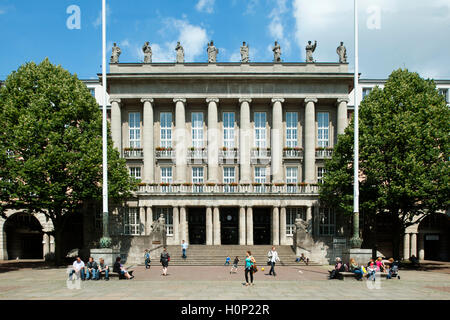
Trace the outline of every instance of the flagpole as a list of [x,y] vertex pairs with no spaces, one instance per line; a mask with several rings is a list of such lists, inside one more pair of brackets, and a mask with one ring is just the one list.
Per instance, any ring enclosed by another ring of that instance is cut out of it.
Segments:
[[353,235],[350,241],[353,248],[360,248],[361,246],[362,240],[359,235],[359,113],[358,98],[359,58],[358,27],[358,9],[357,0],[354,0],[354,32],[355,54],[354,79],[354,170],[353,215]]
[[103,203],[103,237],[109,237],[108,222],[109,218],[108,209],[108,181],[107,148],[107,90],[106,67],[106,0],[102,0],[102,78],[103,100],[102,138],[103,160],[103,185],[102,193]]

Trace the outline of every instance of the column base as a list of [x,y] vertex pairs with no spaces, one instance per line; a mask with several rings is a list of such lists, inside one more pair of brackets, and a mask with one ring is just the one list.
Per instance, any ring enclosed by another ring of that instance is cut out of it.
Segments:
[[100,258],[103,258],[106,264],[107,264],[111,269],[116,260],[116,258],[120,256],[120,250],[113,249],[109,248],[100,248],[98,249],[90,249],[90,255],[95,259],[93,260],[98,262]]
[[[372,258],[372,249],[368,249],[352,248],[353,249],[348,249],[343,251],[343,256],[341,257],[343,262],[344,263],[348,264],[351,258],[355,259],[356,263],[359,265],[367,265],[368,261]],[[330,263],[334,263],[334,261],[330,261]]]
[[361,238],[357,237],[352,237],[349,242],[351,247],[355,249],[357,249],[361,248],[361,247],[363,240]]

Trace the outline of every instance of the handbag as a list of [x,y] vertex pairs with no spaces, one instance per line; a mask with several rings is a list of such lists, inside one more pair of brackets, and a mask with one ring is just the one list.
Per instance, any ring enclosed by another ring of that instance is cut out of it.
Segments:
[[252,265],[252,268],[254,273],[258,272],[258,269],[256,265]]

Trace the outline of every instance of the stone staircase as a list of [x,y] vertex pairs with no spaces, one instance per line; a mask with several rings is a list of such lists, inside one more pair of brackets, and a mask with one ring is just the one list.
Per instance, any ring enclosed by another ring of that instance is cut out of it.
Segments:
[[[229,245],[212,246],[198,245],[189,245],[187,252],[187,259],[183,259],[181,256],[181,246],[178,245],[174,246],[166,246],[171,258],[169,266],[223,266],[226,258],[229,254],[231,260],[230,264],[232,264],[235,257],[238,256],[240,259],[239,265],[243,266],[246,254],[246,250],[250,250],[255,258],[258,266],[265,266],[267,263],[267,253],[271,250],[271,245],[257,245],[251,246]],[[304,262],[299,263],[295,262],[296,256],[294,251],[291,246],[276,246],[281,261],[277,265],[285,266],[293,266],[304,265]],[[316,266],[321,264],[310,261],[309,265]],[[157,261],[153,260],[151,265],[155,265],[159,263],[159,258]]]

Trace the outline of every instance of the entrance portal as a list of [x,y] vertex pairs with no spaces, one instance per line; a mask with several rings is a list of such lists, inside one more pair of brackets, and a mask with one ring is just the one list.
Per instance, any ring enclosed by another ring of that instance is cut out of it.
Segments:
[[238,216],[239,208],[224,207],[220,209],[221,233],[221,244],[230,245],[235,245],[239,244],[239,218]]
[[254,245],[264,245],[271,244],[271,208],[253,208],[253,227]]
[[424,236],[424,240],[425,260],[440,260],[440,241],[439,234],[427,234],[425,235]]
[[8,256],[10,260],[18,258],[21,259],[43,259],[43,243],[42,245],[43,238],[42,227],[38,220],[33,215],[22,213],[18,213],[8,218],[4,226],[7,238],[7,248]]
[[206,244],[206,208],[192,207],[188,209],[188,224],[189,240],[189,244]]

